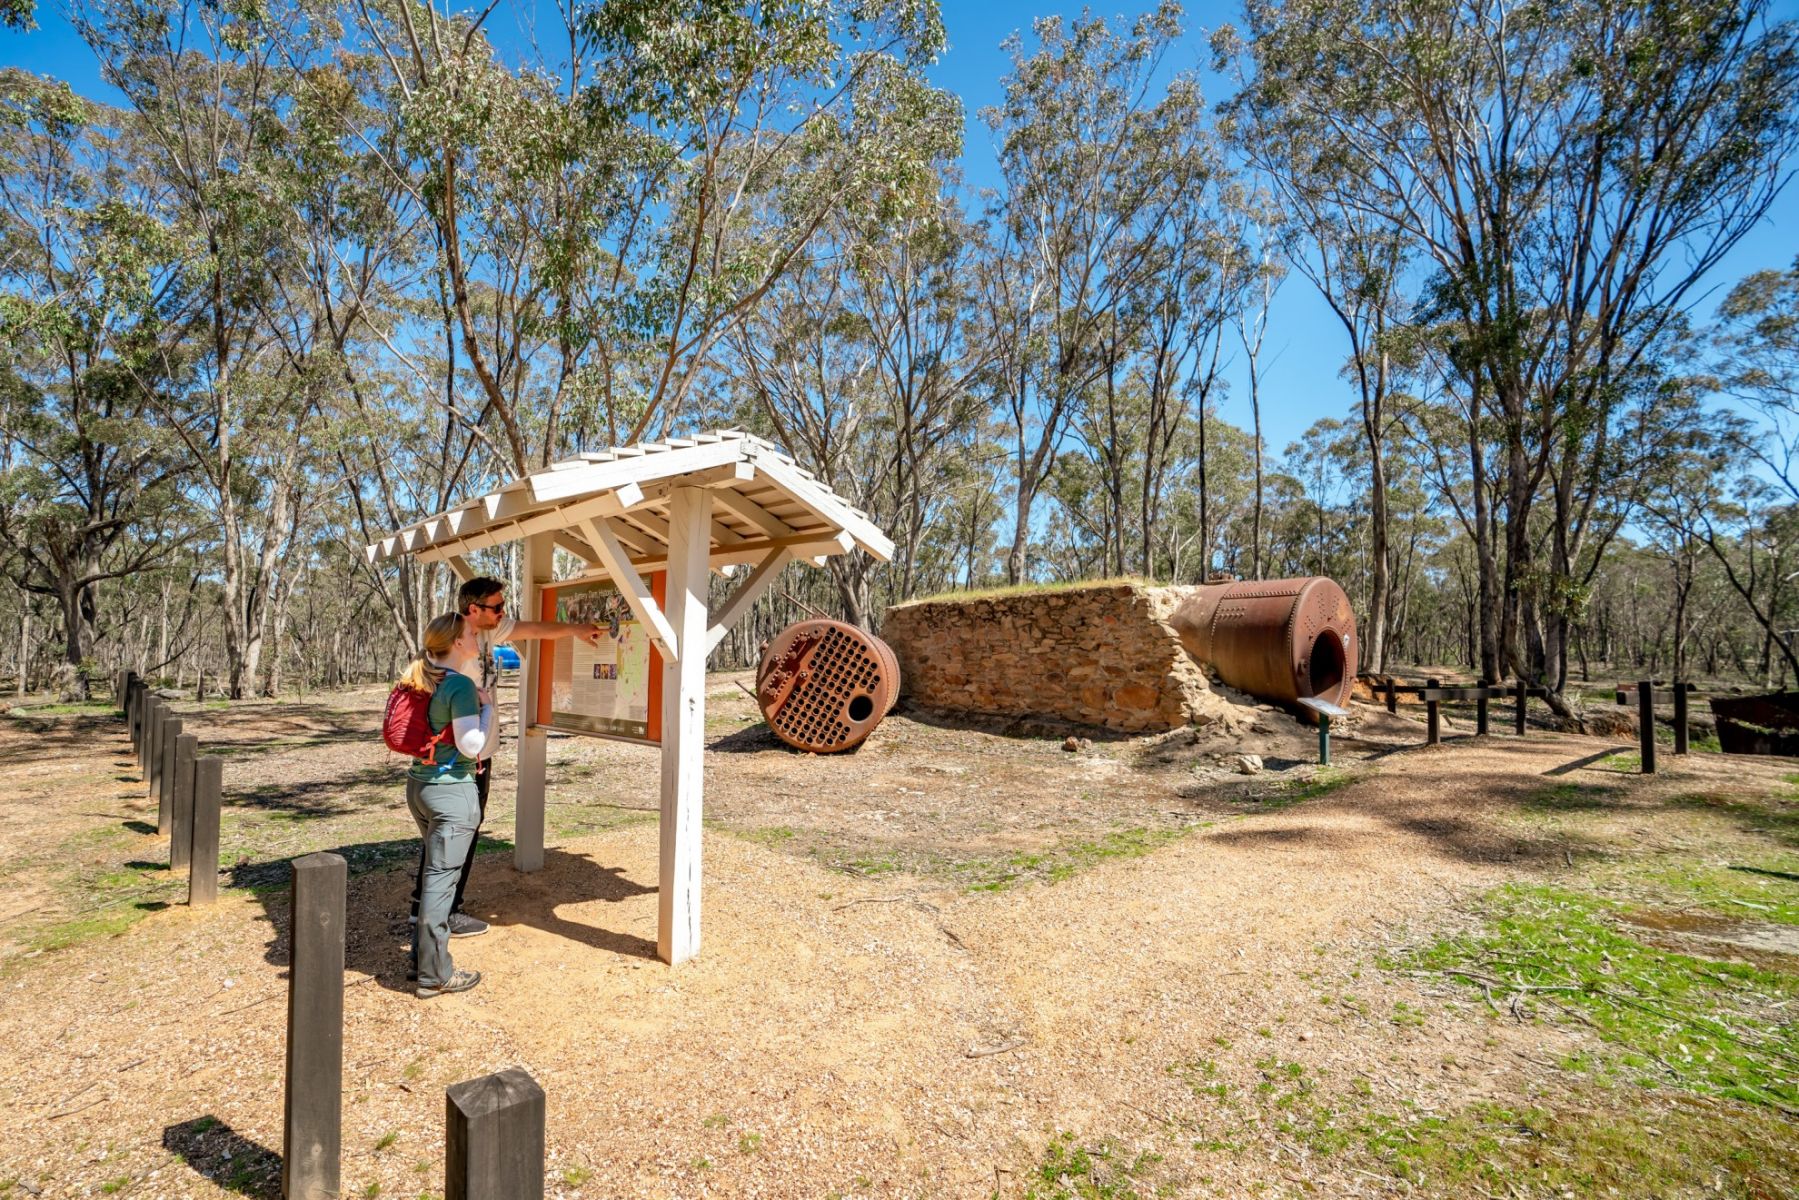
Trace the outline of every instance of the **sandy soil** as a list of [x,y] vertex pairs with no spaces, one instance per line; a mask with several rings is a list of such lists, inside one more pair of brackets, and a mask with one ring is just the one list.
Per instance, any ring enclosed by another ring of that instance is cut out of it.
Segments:
[[[656,962],[655,752],[576,738],[553,742],[551,846],[544,872],[520,876],[503,852],[479,860],[470,900],[494,931],[454,943],[457,961],[487,975],[476,991],[422,1003],[409,993],[395,917],[403,913],[413,847],[393,764],[374,735],[379,692],[191,714],[207,746],[229,750],[225,899],[210,911],[182,906],[117,720],[80,716],[0,721],[0,1171],[0,1197],[278,1195],[286,991],[286,858],[317,848],[340,848],[352,861],[345,1039],[344,1194],[416,1197],[441,1190],[444,1087],[503,1067],[524,1066],[547,1091],[551,1194],[589,1197],[1048,1196],[1041,1166],[1061,1135],[1112,1148],[1143,1195],[1386,1195],[1412,1187],[1284,1135],[1274,1110],[1214,1101],[1207,1080],[1253,1095],[1276,1077],[1306,1078],[1308,1099],[1366,1111],[1452,1112],[1482,1097],[1535,1098],[1571,1088],[1554,1063],[1589,1038],[1579,1027],[1493,1020],[1432,982],[1374,968],[1376,957],[1456,923],[1467,899],[1504,880],[1562,878],[1589,849],[1517,818],[1545,784],[1592,777],[1609,746],[1558,734],[1460,740],[1424,749],[1416,723],[1375,713],[1339,749],[1349,780],[1301,803],[1310,733],[1271,713],[1268,751],[1287,776],[1233,776],[1190,736],[1100,743],[1072,755],[1059,744],[896,715],[859,754],[816,758],[778,747],[724,678],[713,685],[702,956],[674,971]],[[1626,843],[1676,790],[1778,785],[1774,764],[1694,757],[1651,781],[1604,773],[1627,792],[1610,835]],[[122,869],[144,917],[124,932],[46,947]],[[1168,840],[1142,857],[1080,852],[1149,831]],[[510,831],[503,772],[490,824]]]

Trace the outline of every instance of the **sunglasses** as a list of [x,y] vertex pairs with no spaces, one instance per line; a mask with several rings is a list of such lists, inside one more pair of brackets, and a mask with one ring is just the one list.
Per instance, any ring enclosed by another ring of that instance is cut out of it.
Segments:
[[504,601],[488,604],[476,602],[471,605],[471,607],[478,608],[494,613],[503,613],[506,607]]

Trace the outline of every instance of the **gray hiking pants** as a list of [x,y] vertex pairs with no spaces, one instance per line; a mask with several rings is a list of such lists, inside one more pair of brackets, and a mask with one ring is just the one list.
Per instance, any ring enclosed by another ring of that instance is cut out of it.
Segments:
[[418,921],[414,930],[414,951],[420,987],[436,987],[448,981],[454,969],[449,947],[449,919],[461,872],[471,850],[481,815],[476,784],[472,777],[464,780],[442,780],[427,783],[408,778],[406,792],[407,802],[423,842]]

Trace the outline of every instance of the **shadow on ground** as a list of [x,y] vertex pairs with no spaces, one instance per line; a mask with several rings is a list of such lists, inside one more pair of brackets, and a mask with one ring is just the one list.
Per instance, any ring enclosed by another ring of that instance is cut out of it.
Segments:
[[[614,903],[658,890],[625,877],[622,868],[600,864],[588,856],[554,848],[546,849],[543,870],[526,875],[515,872],[507,860],[513,845],[507,840],[483,836],[468,894],[467,910],[493,925],[533,927],[603,952],[654,960],[657,946],[650,940],[563,917],[559,909],[594,901]],[[383,988],[410,993],[416,986],[405,978],[410,962],[410,928],[407,921],[420,844],[417,839],[398,839],[325,849],[345,858],[349,871],[346,901],[346,970],[372,975]],[[291,859],[239,865],[228,873],[228,885],[249,889],[264,906],[272,928],[264,960],[285,968],[291,955]]]
[[214,1116],[206,1115],[165,1127],[162,1136],[162,1146],[196,1173],[227,1192],[260,1200],[277,1200],[281,1193],[281,1160],[279,1154],[240,1134]]

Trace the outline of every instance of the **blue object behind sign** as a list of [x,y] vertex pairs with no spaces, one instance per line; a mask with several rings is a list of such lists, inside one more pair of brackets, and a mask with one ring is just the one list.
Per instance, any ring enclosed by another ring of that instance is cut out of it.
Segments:
[[509,645],[502,644],[494,647],[493,654],[496,668],[503,670],[516,670],[520,668],[521,662],[519,654]]

